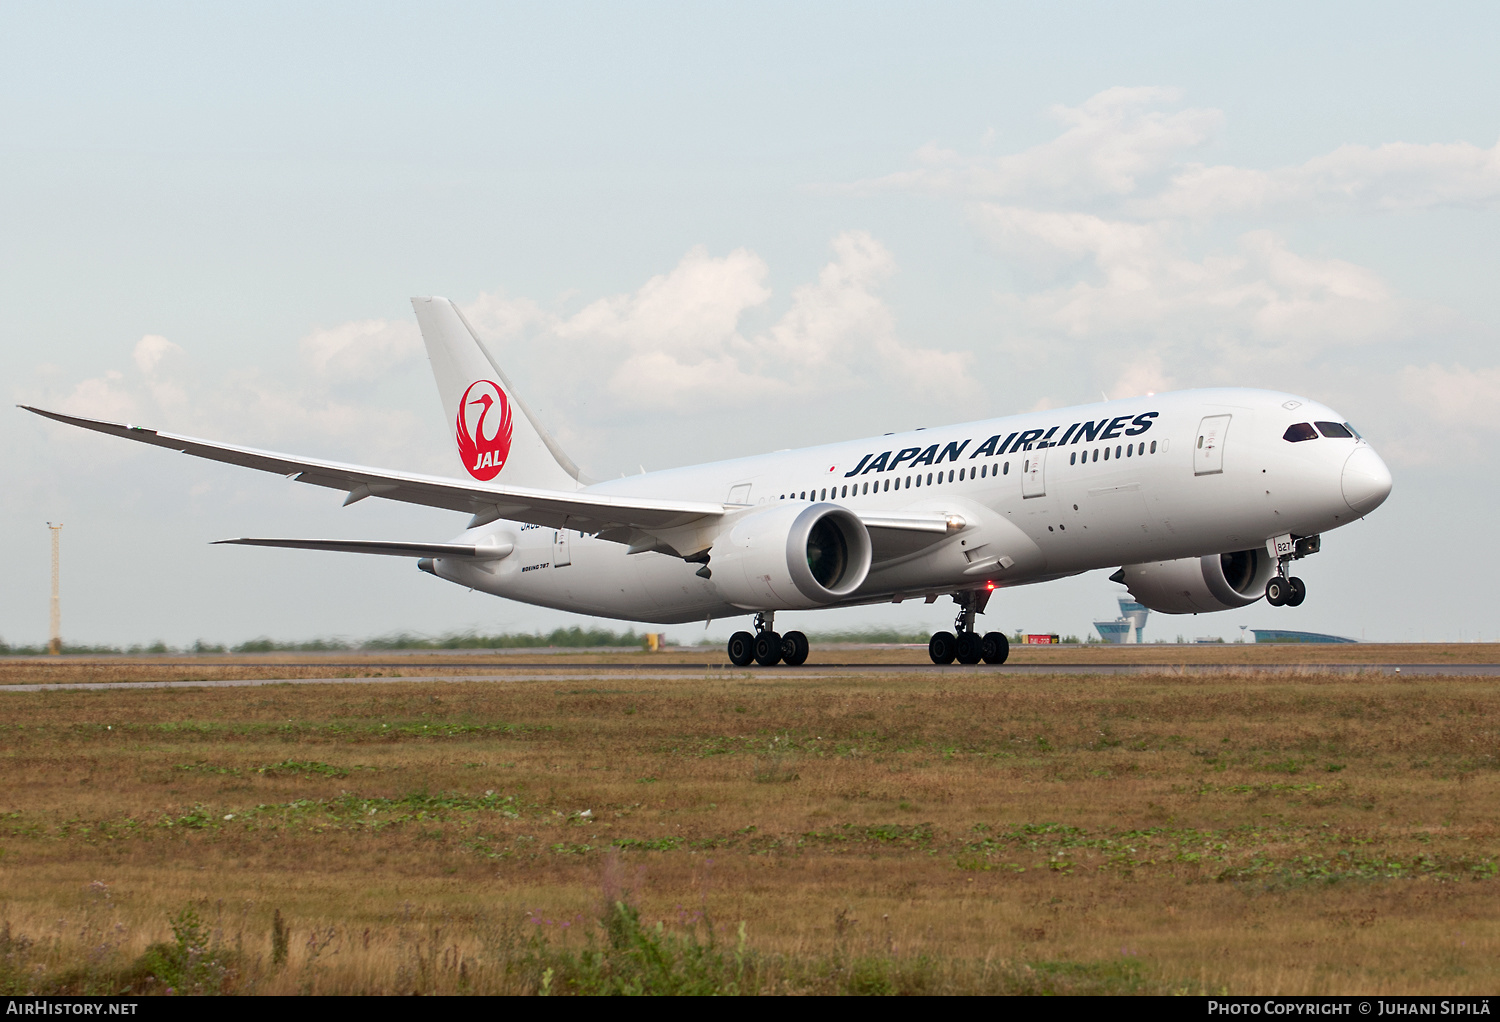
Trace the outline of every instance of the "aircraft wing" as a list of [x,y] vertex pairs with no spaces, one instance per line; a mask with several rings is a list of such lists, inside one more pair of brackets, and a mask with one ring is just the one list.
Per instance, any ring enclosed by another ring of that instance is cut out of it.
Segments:
[[253,538],[238,538],[216,541],[212,545],[239,545],[371,554],[423,558],[455,558],[481,560],[497,560],[508,556],[514,549],[514,544],[508,542],[490,545],[388,541],[365,541]]
[[720,503],[645,498],[514,487],[392,471],[307,458],[176,435],[142,427],[68,415],[23,405],[24,409],[59,422],[173,450],[193,456],[283,475],[287,478],[347,492],[346,504],[372,496],[473,514],[472,527],[502,518],[556,528],[570,528],[588,532],[614,527],[654,530],[675,528],[701,519],[722,517],[727,509]]

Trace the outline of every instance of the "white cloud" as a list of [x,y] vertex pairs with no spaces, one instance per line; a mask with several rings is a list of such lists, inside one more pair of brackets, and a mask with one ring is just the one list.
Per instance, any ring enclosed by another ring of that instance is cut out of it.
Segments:
[[317,328],[300,340],[300,351],[304,361],[317,375],[347,380],[370,380],[387,373],[405,361],[419,357],[423,350],[420,335],[413,322],[392,322],[375,318],[340,324],[331,328]]
[[1465,141],[1424,143],[1392,142],[1376,146],[1347,144],[1294,165],[1269,169],[1207,164],[1188,158],[1217,132],[1225,119],[1221,110],[1202,108],[1176,109],[1181,95],[1173,89],[1116,87],[1100,92],[1076,107],[1055,106],[1048,112],[1065,127],[1054,139],[1009,155],[966,154],[930,143],[913,153],[916,167],[852,185],[855,190],[906,189],[969,199],[1052,207],[1059,204],[1104,204],[1133,219],[1208,219],[1225,215],[1264,214],[1293,210],[1397,211],[1448,206],[1494,209],[1500,202],[1500,142],[1486,149]]
[[1486,150],[1467,142],[1419,144],[1395,142],[1379,146],[1346,145],[1295,166],[1268,170],[1195,164],[1184,167],[1159,194],[1138,199],[1126,207],[1135,216],[1204,219],[1227,214],[1284,213],[1292,209],[1371,212],[1404,211],[1442,207],[1495,208],[1500,202],[1500,143]]
[[1406,402],[1423,410],[1425,414],[1443,427],[1468,433],[1493,433],[1500,429],[1500,367],[1470,369],[1461,365],[1445,366],[1434,363],[1424,367],[1406,366],[1399,376],[1401,393]]
[[159,335],[144,335],[136,345],[133,352],[133,360],[142,374],[150,377],[164,357],[171,353],[180,353],[182,348]]
[[668,411],[674,414],[786,401],[812,394],[831,395],[872,378],[902,380],[920,393],[938,373],[946,389],[968,395],[974,388],[963,382],[964,356],[912,347],[899,338],[892,312],[877,291],[896,270],[892,254],[869,233],[851,230],[832,239],[833,256],[813,282],[794,288],[788,309],[765,330],[747,334],[742,325],[746,314],[772,301],[768,267],[758,255],[743,248],[717,258],[701,247],[691,249],[671,271],[653,277],[634,292],[595,299],[573,314],[549,313],[535,302],[485,295],[464,310],[483,332],[550,352],[568,364],[589,364],[591,372],[570,377],[574,387],[586,391],[602,378],[603,386],[584,403],[619,412],[645,410]]
[[1079,340],[1130,337],[1162,343],[1239,349],[1239,356],[1271,353],[1301,361],[1329,345],[1367,342],[1390,337],[1413,316],[1377,275],[1343,260],[1309,258],[1290,251],[1280,237],[1266,230],[1244,233],[1232,250],[1192,257],[1179,228],[1169,223],[1139,224],[1079,213],[1056,213],[984,204],[976,209],[977,220],[1005,256],[1046,259],[1050,254],[1058,267],[1074,269],[1063,282],[1007,296],[1002,300],[1014,326]]
[[858,189],[903,188],[974,197],[1085,200],[1101,196],[1123,196],[1135,192],[1143,180],[1161,173],[1176,163],[1179,154],[1203,144],[1224,120],[1220,110],[1190,109],[1168,112],[1156,108],[1177,100],[1177,90],[1148,87],[1117,87],[1100,92],[1077,107],[1055,106],[1050,112],[1066,129],[1052,140],[1017,153],[995,157],[965,155],[929,143],[914,155],[919,167],[855,185]]

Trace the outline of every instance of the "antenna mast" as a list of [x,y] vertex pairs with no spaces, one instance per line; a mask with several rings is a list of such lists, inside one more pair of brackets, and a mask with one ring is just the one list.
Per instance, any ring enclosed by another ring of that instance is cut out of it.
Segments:
[[49,655],[61,655],[62,643],[60,631],[60,534],[63,524],[59,523],[55,525],[48,521],[48,527],[51,533],[51,569],[50,634],[48,649]]

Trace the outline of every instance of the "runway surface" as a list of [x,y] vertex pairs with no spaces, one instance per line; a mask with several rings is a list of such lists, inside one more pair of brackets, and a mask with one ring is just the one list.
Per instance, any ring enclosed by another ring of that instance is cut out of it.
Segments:
[[[727,664],[669,664],[561,665],[541,663],[499,664],[492,672],[341,678],[282,678],[215,680],[26,683],[0,685],[0,691],[21,692],[116,689],[253,687],[273,685],[489,682],[649,680],[687,679],[695,675],[718,679],[763,680],[791,680],[879,674],[907,674],[927,680],[1041,675],[1077,677],[1133,675],[1142,676],[1300,675],[1321,674],[1410,677],[1500,677],[1500,664],[1301,664],[1279,665],[1228,664],[1175,666],[1134,664],[1030,665],[818,664],[799,667],[737,667]],[[277,664],[279,668],[336,667],[368,670],[448,666],[406,663],[322,663],[312,664]]]

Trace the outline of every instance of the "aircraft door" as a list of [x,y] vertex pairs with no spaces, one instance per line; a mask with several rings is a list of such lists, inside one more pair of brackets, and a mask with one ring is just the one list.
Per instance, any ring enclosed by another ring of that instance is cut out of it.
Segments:
[[562,529],[554,532],[554,545],[552,563],[554,567],[567,566],[571,564],[569,539],[567,529]]
[[1223,473],[1223,446],[1231,418],[1229,414],[1207,416],[1202,419],[1198,433],[1194,454],[1194,474],[1198,476]]
[[1026,453],[1022,466],[1022,490],[1023,498],[1045,497],[1045,464],[1047,453],[1046,449]]

